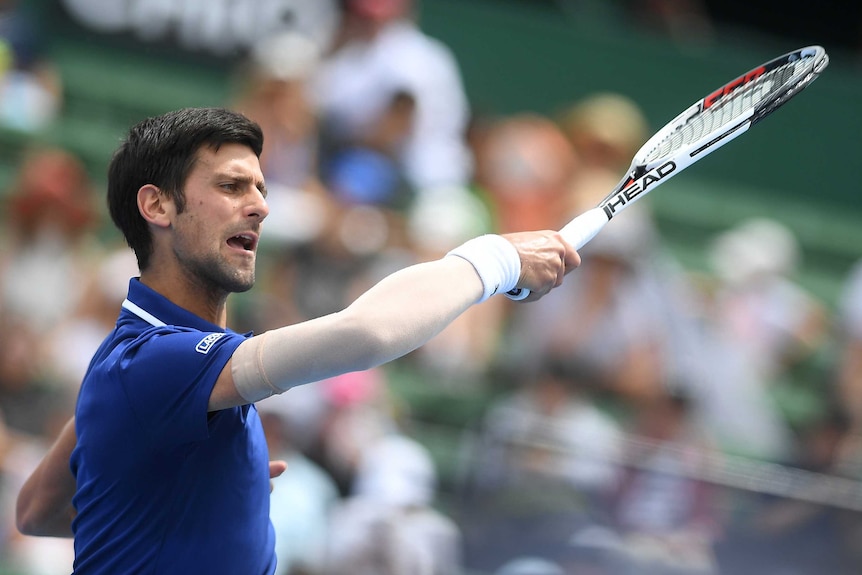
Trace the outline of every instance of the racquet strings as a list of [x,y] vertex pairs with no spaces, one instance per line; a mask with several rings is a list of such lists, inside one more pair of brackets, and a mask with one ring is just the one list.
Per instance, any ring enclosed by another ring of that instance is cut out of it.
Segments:
[[809,67],[809,57],[787,62],[765,73],[753,81],[740,86],[722,98],[712,106],[702,110],[686,119],[653,147],[641,161],[646,164],[671,155],[681,148],[696,142],[719,129],[732,123],[748,111],[757,108],[784,91],[805,76]]

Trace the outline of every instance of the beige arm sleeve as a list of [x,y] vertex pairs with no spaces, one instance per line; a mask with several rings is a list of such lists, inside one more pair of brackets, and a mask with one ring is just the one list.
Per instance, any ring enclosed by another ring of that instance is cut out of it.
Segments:
[[408,267],[387,277],[365,293],[343,311],[293,325],[272,330],[246,340],[234,352],[231,362],[231,373],[236,390],[245,401],[251,403],[288,390],[292,387],[349,372],[368,369],[409,353],[432,338],[481,297],[483,286],[473,266],[461,257],[446,257],[439,260]]
[[270,331],[251,338],[241,344],[234,353],[231,360],[231,367],[234,384],[240,396],[248,402],[253,403],[287,390],[273,384],[267,372],[263,359],[263,353],[265,341],[272,332]]

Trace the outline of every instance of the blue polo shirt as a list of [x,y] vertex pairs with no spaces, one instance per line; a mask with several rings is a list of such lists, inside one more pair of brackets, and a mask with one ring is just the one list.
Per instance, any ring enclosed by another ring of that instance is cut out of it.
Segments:
[[71,456],[71,468],[78,485],[73,501],[78,513],[73,525],[75,540],[74,574],[146,574],[269,575],[275,572],[274,533],[269,517],[270,488],[266,440],[255,406],[249,405],[208,413],[207,402],[218,375],[245,336],[227,331],[174,304],[133,278],[116,327],[97,351],[82,384],[76,409],[77,445]]

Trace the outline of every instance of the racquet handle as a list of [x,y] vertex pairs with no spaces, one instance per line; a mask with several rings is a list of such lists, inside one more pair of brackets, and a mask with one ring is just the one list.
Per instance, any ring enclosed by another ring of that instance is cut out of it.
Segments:
[[[561,229],[560,233],[566,241],[578,250],[580,249],[596,236],[601,229],[610,221],[602,208],[597,207],[589,210],[578,216],[572,220]],[[515,288],[506,293],[507,298],[517,301],[524,299],[530,294],[530,290],[525,288]]]

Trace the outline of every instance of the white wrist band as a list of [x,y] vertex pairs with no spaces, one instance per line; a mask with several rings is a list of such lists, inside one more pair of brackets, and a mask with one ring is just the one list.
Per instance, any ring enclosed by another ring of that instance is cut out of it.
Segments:
[[520,256],[513,244],[500,235],[488,234],[470,240],[448,252],[446,256],[459,256],[472,264],[479,276],[484,286],[484,291],[480,302],[486,300],[496,293],[505,293],[516,287],[521,272]]

